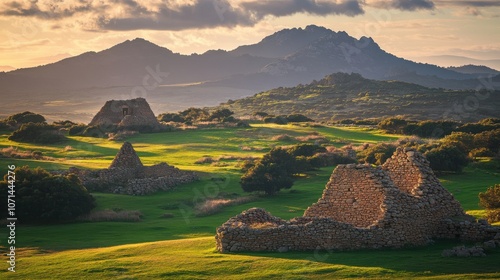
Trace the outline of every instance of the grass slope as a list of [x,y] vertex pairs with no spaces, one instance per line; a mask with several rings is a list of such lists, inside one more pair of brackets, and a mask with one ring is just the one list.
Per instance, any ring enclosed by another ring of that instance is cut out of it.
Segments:
[[[170,191],[141,197],[111,194],[94,193],[99,209],[141,210],[144,219],[139,223],[109,222],[35,226],[22,225],[17,228],[18,252],[18,273],[8,275],[3,269],[0,275],[21,279],[67,279],[90,278],[102,279],[213,278],[286,278],[290,279],[339,277],[398,278],[420,277],[445,278],[491,278],[500,277],[498,266],[500,253],[496,251],[486,258],[469,260],[440,257],[441,251],[454,245],[450,243],[440,243],[433,247],[399,250],[344,252],[315,252],[276,254],[252,254],[222,255],[214,252],[214,229],[231,217],[251,207],[261,207],[284,219],[302,215],[304,210],[319,198],[334,167],[320,169],[297,181],[291,190],[280,192],[276,197],[263,197],[245,204],[224,208],[222,212],[206,217],[195,217],[193,209],[194,203],[225,193],[243,195],[239,182],[240,172],[236,161],[222,161],[214,165],[193,163],[202,156],[260,156],[276,145],[288,145],[293,143],[271,140],[277,135],[306,136],[316,132],[330,140],[333,145],[340,146],[350,143],[378,142],[394,139],[398,136],[382,135],[379,131],[358,128],[312,127],[289,125],[259,124],[247,129],[213,129],[137,135],[129,138],[142,160],[147,165],[163,161],[181,168],[203,172],[202,179]],[[3,133],[0,137],[0,148],[13,146],[23,150],[38,150],[55,159],[46,161],[0,158],[0,167],[9,164],[37,166],[54,169],[76,166],[87,168],[103,168],[109,165],[122,143],[95,138],[71,137],[69,142],[42,146],[10,142]],[[482,213],[478,205],[477,193],[500,181],[500,173],[471,167],[466,169],[464,174],[442,176],[441,181],[467,209]],[[174,218],[161,218],[164,213],[172,213]],[[1,236],[7,236],[6,228],[1,228]],[[224,181],[215,181],[211,178],[224,178]]]
[[444,258],[440,255],[442,250],[454,245],[450,243],[440,243],[430,247],[394,250],[343,252],[328,252],[324,251],[308,252],[221,254],[214,251],[214,237],[205,237],[118,246],[97,249],[71,250],[53,253],[30,249],[21,250],[18,255],[17,273],[1,271],[0,276],[12,279],[321,279],[344,278],[412,278],[451,279],[500,278],[500,250],[489,252],[489,257],[468,259],[460,258]]

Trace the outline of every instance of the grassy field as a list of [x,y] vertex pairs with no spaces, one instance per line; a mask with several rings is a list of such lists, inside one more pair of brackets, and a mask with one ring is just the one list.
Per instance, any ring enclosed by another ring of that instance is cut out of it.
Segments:
[[[193,206],[198,202],[225,194],[244,195],[239,184],[240,173],[237,160],[222,160],[214,164],[194,164],[201,157],[235,156],[239,157],[260,156],[275,146],[295,143],[272,140],[275,135],[306,136],[316,132],[330,140],[335,146],[392,140],[398,137],[383,134],[376,130],[356,128],[285,126],[261,124],[246,129],[216,129],[181,131],[166,133],[136,135],[128,138],[146,165],[164,161],[182,169],[202,172],[202,179],[170,191],[140,197],[111,194],[94,193],[99,209],[140,210],[143,215],[142,222],[121,222],[75,223],[45,226],[21,226],[17,228],[18,250],[18,273],[7,276],[22,279],[76,278],[121,279],[189,278],[239,278],[243,275],[249,279],[278,278],[299,279],[303,278],[354,277],[384,278],[393,277],[469,278],[483,277],[487,278],[500,277],[500,251],[491,252],[487,258],[469,260],[440,257],[441,251],[455,244],[442,243],[426,248],[395,250],[347,252],[315,252],[276,254],[219,254],[214,251],[215,228],[231,217],[251,207],[261,207],[284,219],[302,215],[304,210],[319,198],[334,167],[323,168],[299,179],[290,190],[280,192],[276,197],[262,197],[241,205],[224,208],[222,212],[206,217],[195,217]],[[58,169],[76,166],[87,168],[103,168],[108,166],[122,143],[95,138],[73,137],[66,143],[43,146],[24,144],[8,141],[4,133],[0,138],[0,148],[13,146],[21,150],[41,151],[53,160],[48,161],[8,159],[0,157],[0,168],[9,164],[39,166],[50,169]],[[477,215],[484,214],[478,205],[477,193],[500,181],[500,173],[475,166],[467,168],[463,174],[441,176],[442,184],[449,189],[466,209]],[[165,213],[171,214],[172,218],[162,218]],[[2,237],[7,235],[2,227]]]

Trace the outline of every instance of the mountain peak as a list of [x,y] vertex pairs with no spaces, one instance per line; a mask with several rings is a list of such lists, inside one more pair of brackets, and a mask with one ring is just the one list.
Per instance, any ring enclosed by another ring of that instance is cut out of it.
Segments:
[[330,31],[330,32],[332,31],[324,27],[315,25],[308,25],[304,30],[308,32],[326,32]]
[[112,47],[107,50],[120,50],[143,51],[145,52],[157,50],[165,50],[171,53],[173,52],[168,49],[160,46],[159,46],[145,39],[139,37],[132,40],[127,40]]

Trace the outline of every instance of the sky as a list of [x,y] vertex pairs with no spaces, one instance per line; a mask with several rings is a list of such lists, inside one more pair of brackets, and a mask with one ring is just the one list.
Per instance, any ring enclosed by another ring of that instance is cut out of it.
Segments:
[[1,0],[0,5],[0,66],[10,66],[16,68],[32,67],[53,62],[89,51],[101,51],[126,40],[140,37],[181,54],[202,53],[211,49],[232,50],[238,46],[257,43],[266,36],[285,28],[303,28],[311,24],[322,26],[337,31],[344,31],[356,38],[363,36],[371,37],[385,50],[400,57],[424,62],[430,56],[452,55],[484,60],[500,59],[500,0],[475,1],[471,0],[452,1],[448,0],[271,0],[49,0]]

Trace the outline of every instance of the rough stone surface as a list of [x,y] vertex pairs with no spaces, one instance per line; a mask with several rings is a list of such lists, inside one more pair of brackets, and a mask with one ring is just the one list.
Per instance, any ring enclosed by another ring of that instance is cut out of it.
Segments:
[[134,98],[136,99],[124,100],[115,100],[107,101],[105,104],[96,115],[89,124],[91,126],[97,126],[118,125],[119,127],[128,128],[142,127],[146,126],[154,129],[159,127],[160,125],[149,105],[144,98]]
[[485,257],[486,255],[484,251],[484,248],[480,246],[468,247],[463,246],[459,246],[451,249],[445,250],[442,252],[442,256],[445,257]]
[[77,175],[87,189],[94,191],[110,192],[115,193],[133,195],[146,195],[161,190],[169,190],[181,184],[188,183],[199,179],[197,174],[193,172],[182,171],[165,163],[162,163],[151,166],[144,166],[130,143],[125,142],[119,151],[108,169],[96,170],[86,170],[75,168],[70,168],[69,172]]
[[483,241],[493,238],[498,230],[483,221],[476,221],[473,217],[466,215],[460,205],[447,190],[443,188],[423,155],[412,149],[398,148],[392,157],[382,166],[376,167],[354,164],[340,165],[334,170],[321,198],[306,210],[303,216],[286,221],[273,216],[264,210],[256,208],[250,209],[230,219],[216,230],[216,247],[221,252],[256,251],[272,251],[283,252],[284,248],[297,251],[321,249],[346,250],[373,248],[415,246],[428,244],[433,238],[458,239],[465,241]]

